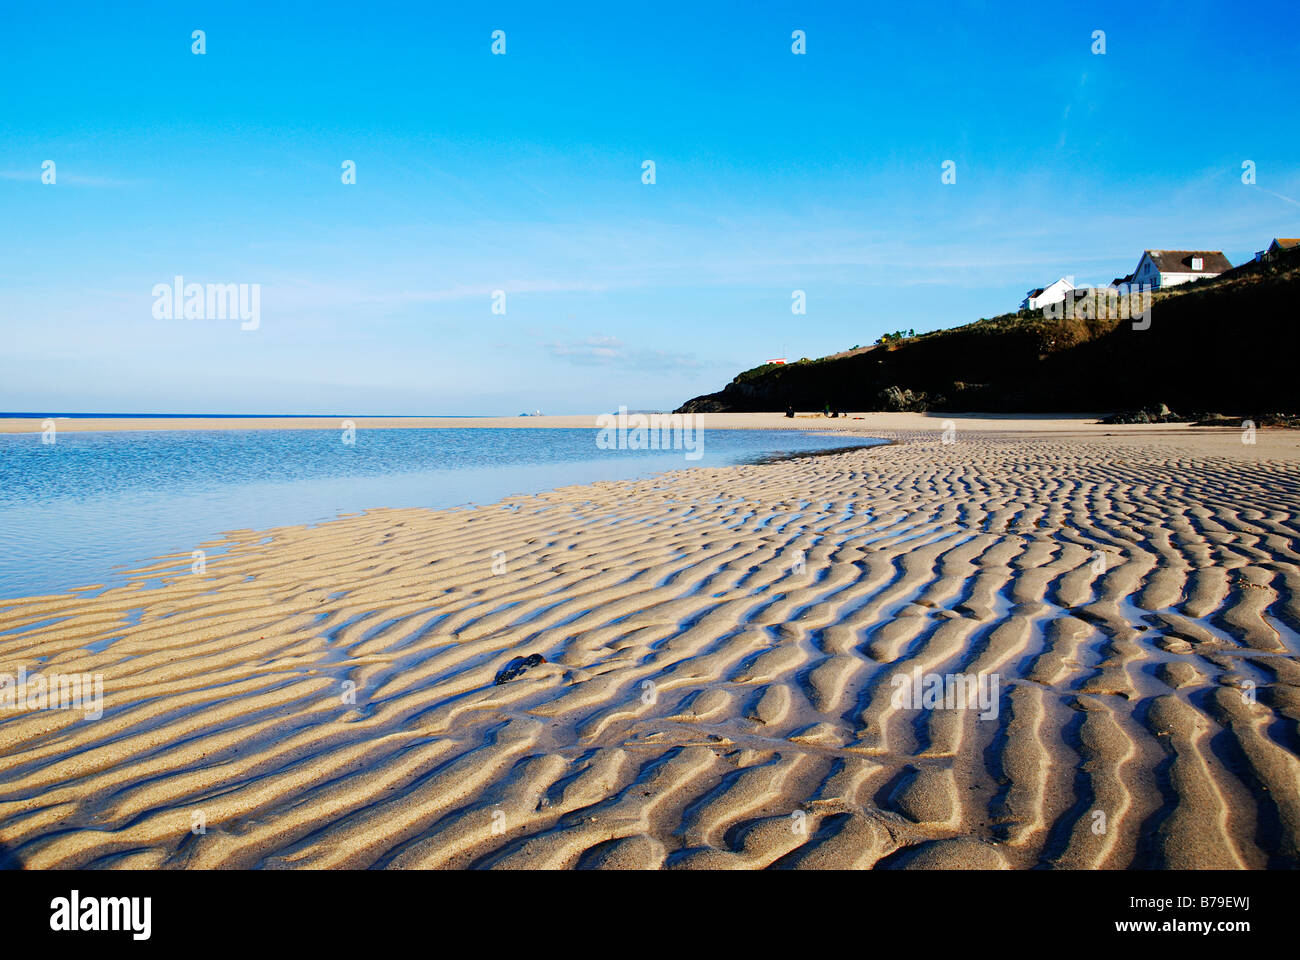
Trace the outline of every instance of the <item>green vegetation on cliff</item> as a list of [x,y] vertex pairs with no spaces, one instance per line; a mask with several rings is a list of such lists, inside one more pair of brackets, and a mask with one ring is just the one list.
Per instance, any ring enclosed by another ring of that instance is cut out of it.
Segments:
[[821,410],[826,405],[844,410],[913,410],[1011,412],[1102,412],[1166,403],[1180,411],[1269,412],[1300,410],[1300,378],[1297,373],[1300,314],[1300,251],[1297,247],[1272,262],[1251,262],[1215,278],[1158,291],[1151,306],[1148,329],[1136,329],[1133,321],[1116,317],[1054,316],[1042,310],[1008,314],[962,326],[792,364],[767,364],[742,372],[720,392],[690,399],[678,412]]

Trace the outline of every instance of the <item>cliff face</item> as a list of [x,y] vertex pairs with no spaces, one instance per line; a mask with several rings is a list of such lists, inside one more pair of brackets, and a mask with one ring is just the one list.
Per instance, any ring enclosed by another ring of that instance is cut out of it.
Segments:
[[1041,311],[1011,314],[838,357],[784,365],[766,365],[743,372],[719,392],[689,400],[677,412],[819,410],[825,405],[844,410],[917,410],[1011,412],[1095,412],[1167,404],[1181,412],[1292,412],[1300,408],[1300,247],[1269,263],[1249,263],[1217,278],[1159,292],[1150,308],[1150,328],[1137,330],[1130,319],[1050,316]]

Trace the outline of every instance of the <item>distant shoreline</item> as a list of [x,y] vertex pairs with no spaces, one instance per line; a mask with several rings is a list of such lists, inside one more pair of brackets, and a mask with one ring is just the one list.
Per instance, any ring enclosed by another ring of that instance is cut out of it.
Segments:
[[[219,417],[202,417],[183,415],[98,415],[61,419],[53,414],[36,417],[0,416],[0,434],[41,434],[46,420],[54,420],[56,432],[102,431],[182,431],[266,429],[297,430],[306,429],[337,430],[350,423],[357,429],[493,428],[498,429],[595,429],[597,413],[582,415],[470,417],[438,417],[290,416],[258,415]],[[1133,429],[1097,424],[1102,413],[1013,415],[995,414],[848,413],[835,419],[804,411],[791,419],[778,412],[694,414],[703,429],[787,429],[874,434],[881,429],[940,431],[944,422],[951,420],[959,430],[1000,431],[1094,432]],[[1157,429],[1179,428],[1177,424],[1164,424]]]
[[[346,414],[303,414],[283,413],[261,414],[207,413],[161,413],[97,412],[88,411],[66,412],[0,411],[0,419],[191,419],[318,419],[350,416]],[[482,417],[487,415],[432,415],[436,419],[461,419]],[[396,419],[408,418],[405,415],[367,415],[373,419],[391,418]],[[522,418],[529,415],[518,415]]]

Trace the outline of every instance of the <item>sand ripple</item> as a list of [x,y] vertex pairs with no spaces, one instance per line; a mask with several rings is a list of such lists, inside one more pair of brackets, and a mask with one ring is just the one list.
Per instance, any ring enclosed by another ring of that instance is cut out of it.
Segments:
[[[936,433],[899,435],[893,447],[763,466],[694,470],[643,481],[570,488],[463,511],[380,510],[312,528],[237,533],[204,574],[190,574],[188,549],[114,590],[0,602],[0,670],[103,674],[106,712],[94,722],[71,710],[0,714],[0,847],[7,862],[32,867],[590,867],[1294,867],[1300,864],[1300,529],[1300,464],[1173,436],[1048,438],[973,435],[944,446]],[[890,678],[913,672],[999,676],[998,716],[897,704]],[[535,653],[547,661],[504,684],[492,682],[505,661]]]

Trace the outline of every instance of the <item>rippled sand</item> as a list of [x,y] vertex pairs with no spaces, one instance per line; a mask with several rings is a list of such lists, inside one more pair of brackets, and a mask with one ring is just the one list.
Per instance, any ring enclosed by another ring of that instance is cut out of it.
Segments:
[[[885,430],[879,417],[865,424],[895,446],[761,466],[690,470],[649,480],[568,488],[466,511],[383,510],[314,527],[240,532],[202,574],[189,573],[190,546],[121,589],[0,602],[0,670],[103,674],[106,712],[98,722],[64,710],[0,716],[0,856],[27,867],[957,867],[1294,867],[1300,864],[1300,554],[1300,437],[1265,431],[1248,447],[1236,431],[1079,427],[1072,432],[961,430],[950,445],[933,429]],[[998,715],[897,705],[892,678],[915,671],[999,678]],[[493,679],[510,658],[538,653],[547,661],[498,686]]]

